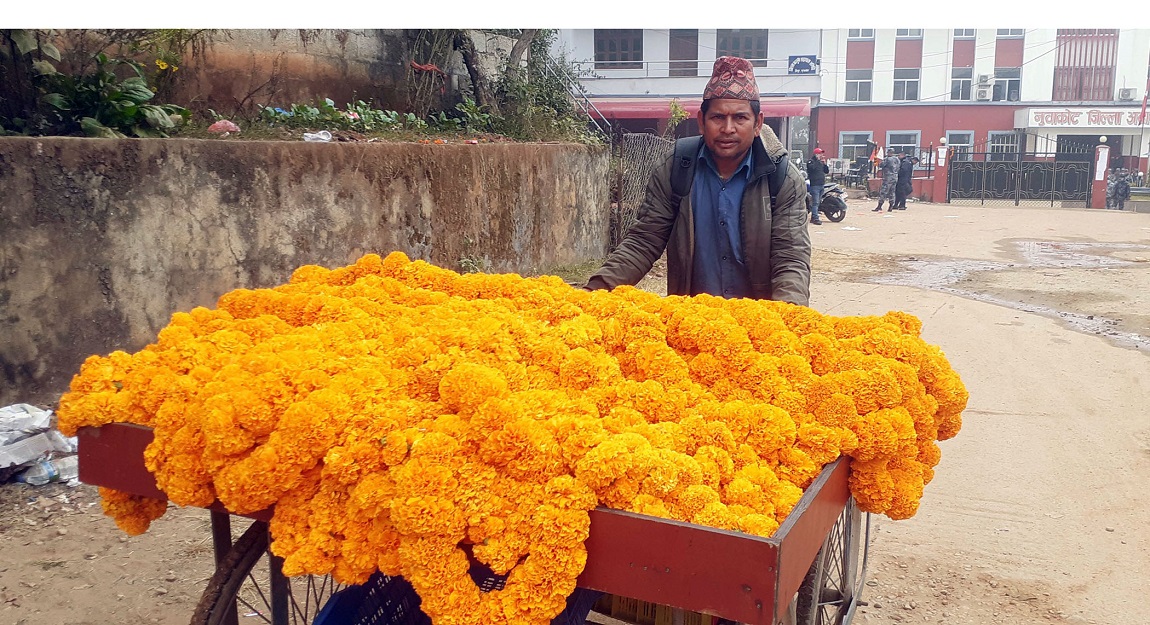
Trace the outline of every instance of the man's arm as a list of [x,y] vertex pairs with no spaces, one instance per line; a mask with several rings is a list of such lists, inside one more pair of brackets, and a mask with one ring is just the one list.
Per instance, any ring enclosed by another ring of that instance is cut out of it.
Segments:
[[776,199],[776,204],[772,209],[771,256],[771,299],[784,301],[805,306],[809,305],[811,242],[806,224],[807,212],[805,201],[805,184],[797,170],[792,168],[788,173],[785,182]]
[[678,212],[678,206],[673,205],[670,178],[674,158],[668,158],[652,175],[647,185],[644,199],[638,211],[636,223],[628,230],[620,244],[613,250],[599,270],[591,276],[586,285],[587,289],[611,289],[622,284],[635,285],[649,272],[654,263],[664,252]]

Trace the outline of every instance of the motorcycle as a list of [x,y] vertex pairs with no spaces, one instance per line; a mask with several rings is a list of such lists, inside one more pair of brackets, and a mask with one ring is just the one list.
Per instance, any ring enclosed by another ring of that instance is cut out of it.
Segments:
[[[845,218],[846,214],[845,189],[837,183],[828,183],[824,185],[822,197],[820,201],[819,211],[831,222],[840,222]],[[808,180],[807,185],[808,193],[806,199],[806,206],[809,214],[812,200],[810,194],[810,185]]]

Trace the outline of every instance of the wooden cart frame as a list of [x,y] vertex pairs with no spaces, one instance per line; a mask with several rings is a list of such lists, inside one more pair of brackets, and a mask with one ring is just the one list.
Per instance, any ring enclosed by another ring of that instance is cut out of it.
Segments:
[[[822,625],[850,623],[865,574],[865,552],[870,528],[863,534],[859,514],[848,491],[848,459],[841,458],[824,468],[771,539],[599,507],[591,511],[587,564],[577,583],[581,587],[721,617],[750,625]],[[79,430],[79,478],[83,482],[148,497],[167,499],[144,465],[144,450],[154,437],[150,428],[129,424],[110,424],[98,428],[88,427]],[[232,541],[231,516],[218,501],[209,507],[217,567],[229,566],[228,554],[239,544]],[[272,625],[289,624],[290,587],[279,569],[283,561],[271,556],[270,608]],[[266,527],[270,509],[246,516]]]

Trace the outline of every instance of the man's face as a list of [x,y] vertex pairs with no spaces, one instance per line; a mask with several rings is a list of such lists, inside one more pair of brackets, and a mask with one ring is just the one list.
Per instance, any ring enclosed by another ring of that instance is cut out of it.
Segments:
[[710,101],[709,108],[705,114],[700,110],[698,114],[698,120],[706,146],[717,161],[736,161],[741,159],[750,148],[762,125],[762,115],[753,112],[749,101],[736,99],[716,99]]

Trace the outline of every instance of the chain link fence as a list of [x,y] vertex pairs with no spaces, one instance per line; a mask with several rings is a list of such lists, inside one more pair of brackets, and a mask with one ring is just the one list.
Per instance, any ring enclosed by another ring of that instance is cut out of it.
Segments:
[[612,205],[611,234],[611,246],[613,250],[622,240],[627,231],[636,221],[639,208],[643,201],[647,184],[652,172],[670,156],[674,148],[674,141],[657,135],[645,133],[626,133],[621,135],[617,143],[614,167],[615,177],[615,200]]

